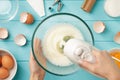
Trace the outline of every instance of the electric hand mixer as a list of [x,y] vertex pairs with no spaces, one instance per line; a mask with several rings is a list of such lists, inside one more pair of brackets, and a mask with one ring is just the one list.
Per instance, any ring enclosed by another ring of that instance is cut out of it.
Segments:
[[64,51],[65,56],[66,56],[72,61],[76,63],[78,63],[79,60],[86,60],[92,63],[95,61],[95,60],[92,54],[92,50],[95,49],[93,46],[84,41],[77,39],[71,39],[69,40],[68,40],[64,46],[63,53]]
[[[92,53],[93,50],[98,50],[99,52],[99,50],[88,43],[84,41],[77,39],[70,39],[65,43],[63,51],[65,56],[67,56],[71,61],[75,63],[79,63],[80,60],[85,60],[89,62],[94,63],[95,62],[95,58]],[[120,62],[120,60],[112,56],[111,57],[115,60],[116,60]]]

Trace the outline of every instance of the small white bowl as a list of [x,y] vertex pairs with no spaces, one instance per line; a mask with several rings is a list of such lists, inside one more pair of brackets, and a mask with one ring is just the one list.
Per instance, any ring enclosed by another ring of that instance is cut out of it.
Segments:
[[0,55],[4,55],[7,54],[11,56],[13,58],[14,62],[14,67],[10,70],[10,74],[8,78],[4,79],[5,80],[12,80],[16,74],[17,70],[17,63],[15,58],[10,51],[4,49],[0,49],[0,52],[3,51],[4,52],[8,52],[6,53],[1,53],[0,54]]
[[19,7],[19,0],[0,0],[0,6],[1,4],[0,9],[0,22],[6,22],[12,20],[16,15],[18,11]]

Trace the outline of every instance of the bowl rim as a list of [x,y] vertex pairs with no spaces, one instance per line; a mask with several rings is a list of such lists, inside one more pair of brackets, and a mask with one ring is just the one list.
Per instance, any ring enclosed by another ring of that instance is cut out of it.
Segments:
[[[54,14],[53,14],[47,17],[40,22],[37,26],[33,33],[32,38],[31,46],[32,48],[32,53],[38,65],[44,69],[46,71],[52,74],[61,76],[70,75],[68,74],[58,74],[50,71],[45,68],[43,68],[45,67],[41,65],[37,59],[35,55],[35,53],[33,47],[34,40],[35,34],[40,25],[46,21],[48,19],[54,16],[61,15],[67,15],[72,16],[83,22],[89,31],[91,35],[92,41],[92,45],[94,45],[94,38],[93,34],[91,30],[85,21],[79,17],[73,14],[69,13],[56,13]],[[72,74],[71,72],[70,74]]]
[[112,48],[108,50],[108,53],[111,54],[111,52],[115,51],[117,51],[115,50],[120,51],[120,48],[118,47],[114,47],[116,48]]
[[[10,77],[10,80],[12,80],[14,78],[17,72],[17,69],[18,69],[18,65],[17,65],[17,62],[13,54],[8,50],[7,49],[0,48],[0,51],[4,51],[7,52],[7,54],[9,54],[13,59],[15,63],[14,67],[15,67],[15,73]],[[7,80],[7,78],[5,80]],[[9,78],[9,77],[8,77]]]
[[0,19],[0,22],[7,22],[13,19],[16,15],[18,11],[19,7],[19,0],[13,0],[17,2],[14,4],[18,5],[16,6],[16,10],[15,11],[13,15],[12,13],[12,16],[7,19]]

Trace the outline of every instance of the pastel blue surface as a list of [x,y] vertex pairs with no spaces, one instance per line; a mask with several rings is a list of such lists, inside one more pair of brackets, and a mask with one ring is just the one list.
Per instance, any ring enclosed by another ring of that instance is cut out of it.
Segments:
[[[4,27],[8,29],[10,34],[8,39],[6,40],[0,40],[0,48],[3,48],[8,50],[12,52],[12,53],[15,57],[17,59],[18,65],[18,70],[16,75],[14,79],[15,80],[29,80],[30,73],[29,70],[29,55],[31,47],[31,43],[32,35],[34,30],[41,21],[42,20],[46,17],[56,12],[55,10],[53,13],[49,12],[48,8],[53,4],[54,0],[45,0],[45,6],[46,16],[41,18],[39,17],[27,2],[26,0],[19,0],[19,4],[20,4],[19,10],[15,18],[12,20],[6,23],[0,23],[0,27]],[[120,18],[112,18],[107,15],[104,11],[104,4],[105,0],[97,0],[97,2],[92,12],[91,13],[87,13],[83,11],[80,7],[82,5],[83,1],[84,0],[63,0],[64,5],[65,5],[61,12],[65,12],[74,14],[82,18],[89,26],[92,31],[93,34],[95,39],[95,46],[100,49],[103,50],[109,50],[112,48],[116,47],[120,47],[120,45],[117,44],[113,42],[113,38],[115,34],[119,31],[120,31]],[[104,80],[93,75],[84,70],[81,70],[73,74],[66,76],[58,76],[48,73],[46,73],[45,80]],[[35,17],[35,21],[32,25],[28,25],[20,23],[19,21],[20,13],[25,11],[30,12]],[[22,33],[26,36],[28,41],[26,46],[22,47],[17,46],[14,42],[14,37],[18,34],[19,34]],[[106,29],[104,33],[100,34],[98,34],[93,31],[93,23],[99,20],[100,20],[104,22],[106,26]]]

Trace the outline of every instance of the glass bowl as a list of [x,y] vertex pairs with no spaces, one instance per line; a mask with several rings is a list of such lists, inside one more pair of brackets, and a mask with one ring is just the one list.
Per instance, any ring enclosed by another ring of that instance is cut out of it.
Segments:
[[0,22],[5,22],[10,20],[14,18],[18,10],[19,6],[19,1],[17,0],[0,0]]
[[92,44],[93,46],[94,42],[93,36],[87,24],[80,18],[75,15],[67,13],[56,13],[58,14],[54,14],[50,16],[49,16],[42,21],[37,27],[34,32],[32,39],[32,45],[31,43],[33,55],[36,61],[39,65],[40,66],[46,71],[47,71],[53,74],[60,75],[67,75],[75,72],[79,70],[81,68],[76,64],[74,64],[74,63],[68,66],[58,66],[53,64],[48,60],[44,54],[43,46],[42,46],[44,38],[48,30],[50,30],[54,25],[63,23],[72,25],[78,30],[81,32],[84,38],[84,40]]

